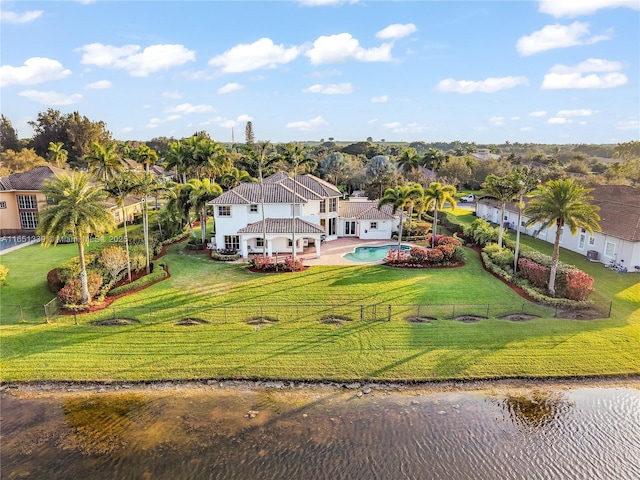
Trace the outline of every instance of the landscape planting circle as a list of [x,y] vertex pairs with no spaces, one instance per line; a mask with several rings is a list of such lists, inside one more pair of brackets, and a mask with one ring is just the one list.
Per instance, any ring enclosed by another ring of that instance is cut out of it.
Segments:
[[175,325],[182,326],[192,326],[205,324],[209,323],[209,322],[203,319],[191,317],[187,317],[179,320],[175,323]]
[[434,317],[424,316],[409,316],[411,317],[406,317],[405,320],[406,321],[410,323],[429,323],[433,321],[438,320]]
[[320,318],[319,321],[324,324],[332,325],[337,326],[341,326],[344,322],[348,322],[353,321],[353,319],[345,316],[335,315],[331,315],[333,316],[325,316]]
[[136,324],[140,323],[138,320],[130,318],[113,318],[109,319],[90,322],[89,324],[95,326],[119,326]]
[[603,318],[603,314],[595,310],[579,310],[575,311],[571,310],[567,310],[565,311],[558,311],[555,317],[560,318],[578,320],[592,320],[600,318]]
[[513,313],[511,314],[506,314],[499,317],[498,318],[517,322],[520,321],[527,321],[536,318],[541,318],[537,315],[520,313]]
[[278,322],[278,319],[274,317],[264,316],[257,316],[249,318],[245,323],[252,326],[257,330],[264,328],[274,323]]
[[474,323],[478,322],[483,319],[487,318],[482,316],[468,315],[459,315],[461,316],[456,316],[454,319],[463,323]]

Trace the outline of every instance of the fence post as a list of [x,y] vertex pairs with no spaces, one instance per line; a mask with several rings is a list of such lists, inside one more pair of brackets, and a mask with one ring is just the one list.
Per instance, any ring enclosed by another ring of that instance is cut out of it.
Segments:
[[360,305],[360,321],[363,321],[364,319],[364,305]]
[[613,302],[611,300],[610,302],[609,309],[607,318],[610,318],[611,316],[612,310],[612,306]]
[[[24,319],[23,306],[21,305],[19,306],[20,310],[20,322],[23,323],[24,323]],[[47,318],[48,320],[48,315],[47,310],[45,305],[45,315]]]
[[390,303],[388,306],[388,310],[387,321],[390,322],[391,320],[392,305]]
[[452,304],[452,316],[451,318],[452,320],[455,319],[455,304]]

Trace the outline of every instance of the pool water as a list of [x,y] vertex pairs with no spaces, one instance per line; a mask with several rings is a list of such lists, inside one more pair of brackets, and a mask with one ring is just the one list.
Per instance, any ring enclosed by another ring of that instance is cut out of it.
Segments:
[[[346,254],[342,257],[348,260],[359,262],[378,262],[383,260],[387,256],[389,249],[397,249],[397,245],[384,245],[380,246],[368,246],[356,247],[353,252]],[[407,251],[411,249],[411,247],[407,245],[402,245],[400,249]]]

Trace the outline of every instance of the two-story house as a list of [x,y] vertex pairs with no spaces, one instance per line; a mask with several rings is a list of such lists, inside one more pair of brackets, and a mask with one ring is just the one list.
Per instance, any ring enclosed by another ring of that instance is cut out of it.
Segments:
[[320,257],[320,246],[323,241],[331,241],[343,236],[356,236],[360,238],[391,238],[392,230],[398,226],[398,220],[385,209],[378,210],[374,202],[354,202],[354,207],[345,207],[349,202],[340,201],[342,194],[334,185],[310,174],[301,175],[291,178],[284,171],[263,179],[263,183],[243,183],[210,202],[214,209],[215,229],[214,243],[216,247],[239,251],[245,259],[249,254],[266,252],[269,256],[279,253],[303,253],[305,247],[315,246],[316,256]]

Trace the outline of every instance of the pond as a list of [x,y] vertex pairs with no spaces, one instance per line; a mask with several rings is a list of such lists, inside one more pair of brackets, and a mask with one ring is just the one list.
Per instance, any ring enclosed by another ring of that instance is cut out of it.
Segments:
[[[358,262],[378,262],[383,260],[387,255],[390,249],[397,249],[397,245],[384,245],[380,246],[364,246],[356,247],[353,252],[348,253],[342,256],[345,259]],[[412,247],[408,245],[402,245],[401,249],[408,252]]]
[[5,390],[2,394],[2,479],[42,478],[141,479],[417,479],[434,478],[451,479],[640,479],[640,391],[639,387],[591,388],[521,387],[468,391],[434,391],[355,388],[283,387],[274,383],[275,388],[221,387],[217,382],[192,388],[158,388],[85,387],[73,392],[19,391]]

